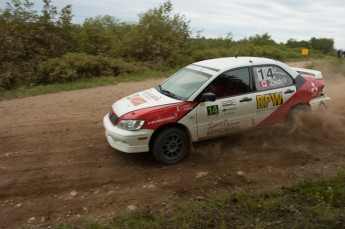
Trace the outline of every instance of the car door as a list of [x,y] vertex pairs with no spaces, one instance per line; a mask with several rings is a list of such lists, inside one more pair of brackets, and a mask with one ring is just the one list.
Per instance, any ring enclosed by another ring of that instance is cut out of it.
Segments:
[[284,120],[287,112],[290,110],[290,107],[286,107],[282,106],[296,93],[296,88],[294,84],[293,78],[285,71],[281,67],[272,65],[267,65],[263,66],[257,66],[253,67],[253,72],[256,90],[255,97],[255,107],[254,126],[267,125]]
[[214,93],[216,97],[216,101],[208,101],[200,103],[196,108],[197,122],[197,126],[199,139],[205,139],[225,135],[244,129],[253,127],[253,123],[255,103],[255,98],[253,93],[253,84],[249,67],[231,70],[223,73],[216,78],[202,93]]

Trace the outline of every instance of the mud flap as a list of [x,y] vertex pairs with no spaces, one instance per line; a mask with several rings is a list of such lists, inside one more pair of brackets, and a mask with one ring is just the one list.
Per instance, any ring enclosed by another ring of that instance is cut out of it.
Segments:
[[319,97],[311,100],[309,103],[312,111],[319,111],[323,112],[327,110],[330,107],[331,103],[331,98],[325,95],[323,95]]

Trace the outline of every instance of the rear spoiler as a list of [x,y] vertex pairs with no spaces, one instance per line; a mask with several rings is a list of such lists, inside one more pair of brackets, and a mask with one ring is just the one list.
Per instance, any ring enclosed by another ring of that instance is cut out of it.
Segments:
[[303,76],[311,76],[315,78],[316,79],[322,79],[322,73],[320,71],[308,69],[301,68],[297,68],[293,67],[293,69],[297,71],[297,72]]

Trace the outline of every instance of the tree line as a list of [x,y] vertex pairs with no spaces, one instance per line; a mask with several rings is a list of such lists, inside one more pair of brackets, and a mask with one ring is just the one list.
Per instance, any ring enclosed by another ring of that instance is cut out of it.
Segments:
[[51,0],[43,0],[43,6],[40,12],[33,10],[34,3],[27,0],[10,0],[0,12],[0,88],[8,90],[24,85],[31,86],[71,81],[98,76],[115,76],[152,69],[159,70],[185,65],[200,60],[219,57],[240,55],[251,56],[264,56],[279,59],[294,59],[300,57],[300,47],[311,48],[316,55],[333,52],[334,40],[326,38],[312,38],[308,41],[298,41],[290,38],[286,43],[276,43],[269,34],[255,35],[235,42],[230,32],[225,38],[208,39],[202,36],[200,30],[194,37],[189,26],[189,21],[182,15],[173,13],[173,6],[170,0],[139,15],[139,21],[135,23],[122,22],[114,17],[106,15],[88,18],[81,24],[74,24],[72,6],[68,5],[59,10],[53,5]]

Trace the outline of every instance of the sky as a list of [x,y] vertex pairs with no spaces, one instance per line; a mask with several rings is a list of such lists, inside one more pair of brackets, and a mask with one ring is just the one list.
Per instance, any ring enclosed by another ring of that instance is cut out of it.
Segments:
[[[173,13],[184,15],[186,20],[190,21],[189,26],[194,35],[201,30],[201,35],[210,38],[226,37],[229,32],[233,35],[234,41],[258,34],[268,33],[277,42],[286,42],[290,37],[299,40],[308,40],[313,37],[320,38],[333,38],[335,42],[335,49],[345,49],[345,0],[267,0],[263,1],[253,0],[171,0],[173,7]],[[85,18],[108,15],[125,22],[138,22],[139,19],[138,14],[143,13],[150,9],[160,6],[165,0],[52,0],[52,5],[57,6],[59,10],[64,6],[71,4],[74,16],[73,23],[82,23]],[[29,0],[35,3],[34,9],[40,11],[43,5],[41,0]],[[0,0],[0,8],[4,8],[5,3],[10,0]]]

